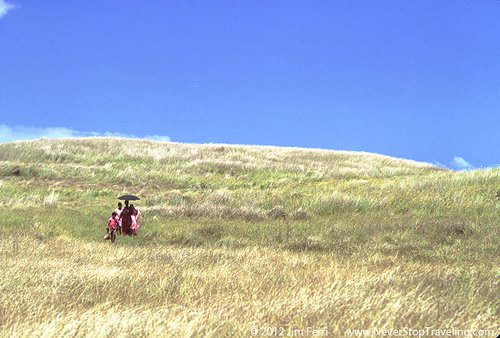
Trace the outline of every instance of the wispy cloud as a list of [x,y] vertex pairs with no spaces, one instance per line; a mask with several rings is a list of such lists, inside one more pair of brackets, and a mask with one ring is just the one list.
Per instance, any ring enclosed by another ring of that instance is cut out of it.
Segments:
[[170,141],[170,137],[169,136],[159,135],[153,134],[155,135],[147,135],[142,138],[155,141],[169,142]]
[[464,157],[456,156],[455,156],[452,161],[451,163],[451,167],[455,169],[462,170],[469,170],[474,168],[474,166],[463,158]]
[[16,6],[13,5],[8,3],[4,0],[0,0],[0,18],[2,18],[4,16],[11,10]]
[[43,128],[20,126],[11,127],[4,124],[0,124],[0,142],[7,142],[19,140],[30,140],[42,138],[56,139],[67,138],[96,137],[112,137],[135,138],[146,139],[156,141],[161,141],[166,142],[170,141],[170,137],[163,135],[148,135],[143,137],[131,134],[126,134],[115,132],[103,132],[103,133],[92,131],[88,132],[75,130],[63,127],[51,127]]

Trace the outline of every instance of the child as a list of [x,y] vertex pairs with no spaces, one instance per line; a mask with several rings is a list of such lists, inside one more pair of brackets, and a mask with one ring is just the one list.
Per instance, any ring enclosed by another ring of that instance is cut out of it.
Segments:
[[123,210],[122,208],[122,204],[120,201],[117,206],[117,209],[115,209],[115,213],[117,214],[116,218],[118,221],[118,225],[117,232],[120,236],[122,232],[122,227],[120,215]]
[[108,220],[108,227],[107,229],[109,237],[110,238],[112,243],[115,243],[116,236],[116,232],[118,227],[118,222],[116,218],[117,214],[116,212],[113,212],[111,216]]
[[134,208],[136,207],[132,204],[130,205],[133,211],[132,212],[132,227],[133,235],[136,236],[137,236],[139,227],[139,222],[141,215],[140,211],[138,209]]

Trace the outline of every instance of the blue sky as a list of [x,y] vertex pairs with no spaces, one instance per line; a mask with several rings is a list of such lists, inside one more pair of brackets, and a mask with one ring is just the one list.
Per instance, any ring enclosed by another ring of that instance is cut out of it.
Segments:
[[500,162],[500,0],[380,0],[300,0],[154,1],[0,0],[0,141],[40,137],[103,136],[126,136],[194,143],[254,144],[368,151],[460,168],[498,166]]

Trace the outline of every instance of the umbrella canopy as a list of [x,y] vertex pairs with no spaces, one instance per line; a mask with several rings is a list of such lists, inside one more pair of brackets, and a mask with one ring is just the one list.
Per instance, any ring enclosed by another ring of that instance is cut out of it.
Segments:
[[140,198],[136,196],[132,195],[125,195],[118,197],[118,200],[130,200],[128,201],[135,200],[140,200]]

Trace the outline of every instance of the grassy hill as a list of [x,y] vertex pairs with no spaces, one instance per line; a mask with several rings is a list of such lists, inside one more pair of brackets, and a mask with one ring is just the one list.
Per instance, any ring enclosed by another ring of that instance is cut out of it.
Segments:
[[[95,138],[0,143],[0,334],[7,336],[236,336],[250,336],[254,328],[260,337],[266,327],[277,327],[277,332],[289,337],[294,329],[327,329],[330,337],[346,336],[346,330],[363,329],[497,329],[500,307],[498,299],[500,203],[495,197],[500,188],[500,169],[453,172],[422,163],[366,153],[271,147],[159,143],[141,140]],[[143,214],[139,238],[118,237],[116,246],[102,239],[107,219],[116,206],[116,197],[125,192],[142,196],[136,205]]]

